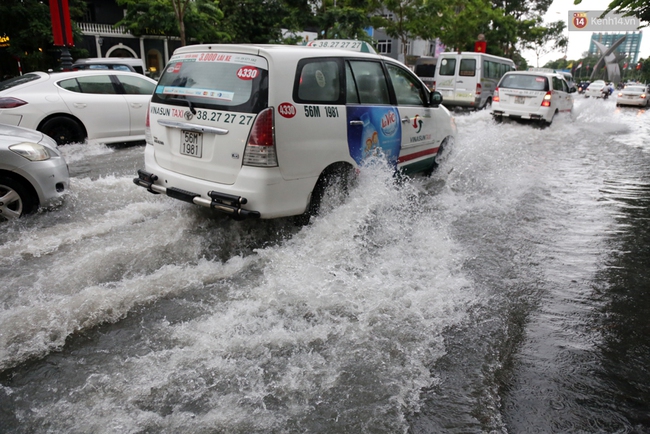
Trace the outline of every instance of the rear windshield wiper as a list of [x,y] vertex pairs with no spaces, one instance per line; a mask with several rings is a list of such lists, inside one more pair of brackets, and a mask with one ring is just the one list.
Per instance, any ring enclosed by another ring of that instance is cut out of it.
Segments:
[[185,102],[189,106],[189,108],[193,115],[196,115],[196,110],[190,100],[177,97],[170,98],[171,101],[173,101]]

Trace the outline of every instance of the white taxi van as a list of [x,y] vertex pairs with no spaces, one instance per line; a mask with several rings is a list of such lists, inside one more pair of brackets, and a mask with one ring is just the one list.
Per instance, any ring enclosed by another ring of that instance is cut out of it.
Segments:
[[367,44],[356,41],[313,41],[315,46],[261,45],[199,45],[183,47],[175,51],[158,83],[150,102],[144,165],[133,182],[150,191],[219,211],[238,219],[300,216],[308,222],[310,215],[316,213],[323,193],[335,177],[354,174],[368,156],[382,154],[398,172],[430,172],[436,165],[436,159],[455,138],[456,127],[439,94],[430,92],[421,80],[401,63],[379,55]]
[[563,112],[571,112],[573,108],[573,94],[576,88],[570,89],[565,79],[561,74],[550,72],[528,71],[507,72],[500,81],[494,93],[492,105],[492,116],[498,121],[505,117],[519,119],[536,120],[550,125],[557,114]]

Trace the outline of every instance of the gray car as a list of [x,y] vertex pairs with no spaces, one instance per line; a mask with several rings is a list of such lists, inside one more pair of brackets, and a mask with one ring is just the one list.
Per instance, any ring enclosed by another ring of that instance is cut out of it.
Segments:
[[56,142],[51,138],[37,131],[9,125],[0,124],[0,221],[15,219],[35,211],[40,207],[47,207],[60,201],[69,184],[69,172],[66,162],[57,148]]

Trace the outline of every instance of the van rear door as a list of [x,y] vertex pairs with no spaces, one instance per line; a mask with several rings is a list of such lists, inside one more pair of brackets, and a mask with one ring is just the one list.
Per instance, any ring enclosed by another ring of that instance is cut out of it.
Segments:
[[149,112],[151,132],[156,161],[162,167],[184,175],[224,184],[233,184],[238,176],[250,131],[259,112],[266,107],[268,98],[268,63],[265,58],[253,54],[207,51],[202,52],[177,54],[171,58],[154,92]]
[[444,100],[453,101],[455,98],[455,94],[456,78],[458,63],[456,54],[440,56],[438,63],[436,73],[436,90],[442,94]]
[[459,60],[458,73],[455,82],[455,89],[454,100],[467,106],[473,106],[476,100],[476,95],[477,85],[480,81],[477,58],[473,57],[461,57]]

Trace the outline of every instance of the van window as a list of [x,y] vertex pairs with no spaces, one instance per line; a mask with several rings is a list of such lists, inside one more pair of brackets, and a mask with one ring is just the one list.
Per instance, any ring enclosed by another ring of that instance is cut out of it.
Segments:
[[499,85],[500,88],[522,89],[541,91],[549,91],[549,85],[547,77],[527,74],[511,74],[509,75],[505,75]]
[[396,97],[398,105],[419,106],[424,106],[427,99],[423,88],[418,80],[405,70],[394,65],[387,64],[387,68]]
[[452,58],[445,58],[441,60],[440,65],[439,74],[442,76],[453,76],[455,75],[456,63],[456,59]]
[[476,72],[476,60],[474,59],[461,59],[459,71],[459,76],[475,76]]
[[358,96],[359,103],[364,104],[390,104],[390,99],[385,75],[382,67],[379,62],[369,61],[349,61],[349,64]]
[[309,103],[336,103],[340,99],[341,89],[339,75],[339,63],[335,60],[312,59],[305,62],[301,62],[298,67],[299,80],[298,83],[297,94],[294,99],[298,102]]
[[260,57],[246,55],[210,53],[194,53],[172,57],[159,81],[152,98],[152,102],[183,106],[187,107],[187,100],[197,107],[219,110],[239,111],[249,113],[258,113],[268,105],[268,66],[266,60]]

